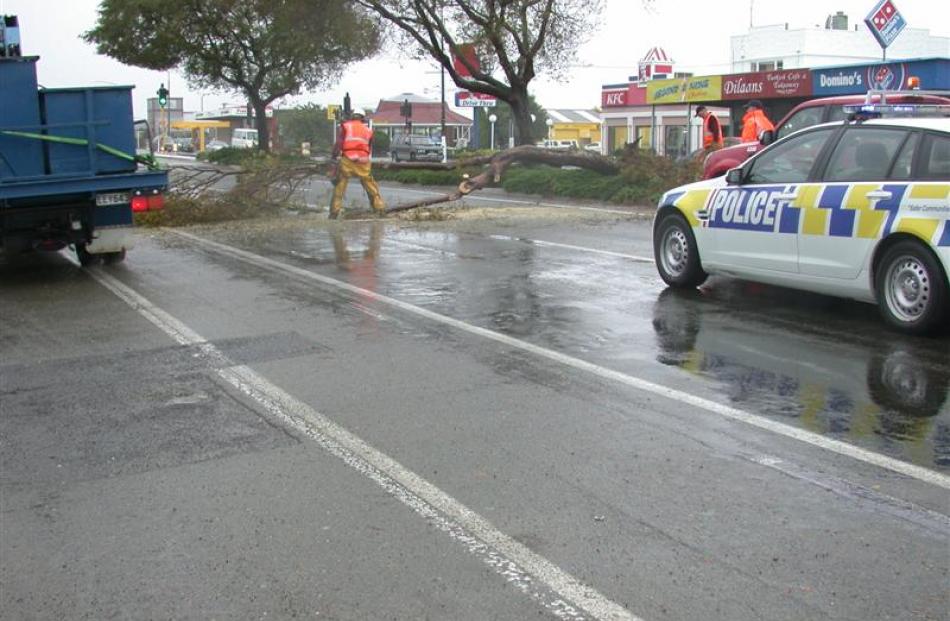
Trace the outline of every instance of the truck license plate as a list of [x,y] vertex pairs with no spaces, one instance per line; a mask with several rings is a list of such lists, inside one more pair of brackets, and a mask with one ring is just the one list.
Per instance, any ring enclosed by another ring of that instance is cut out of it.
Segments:
[[96,195],[96,206],[105,206],[112,205],[127,204],[131,201],[128,193],[118,192],[120,193],[105,193]]

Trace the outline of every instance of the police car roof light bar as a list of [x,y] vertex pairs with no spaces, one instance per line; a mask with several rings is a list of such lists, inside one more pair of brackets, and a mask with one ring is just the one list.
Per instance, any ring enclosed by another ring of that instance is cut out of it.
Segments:
[[920,90],[916,89],[910,90],[892,90],[872,89],[867,91],[864,103],[869,104],[873,103],[874,98],[878,98],[882,104],[886,103],[887,96],[921,96],[925,95],[936,96],[940,96],[950,98],[950,91],[944,90]]

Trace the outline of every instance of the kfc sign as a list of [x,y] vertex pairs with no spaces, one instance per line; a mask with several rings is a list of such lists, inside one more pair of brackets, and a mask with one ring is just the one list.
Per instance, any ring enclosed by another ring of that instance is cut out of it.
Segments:
[[602,91],[602,107],[606,108],[609,107],[623,107],[627,105],[627,90],[607,91]]
[[812,95],[812,78],[810,70],[796,69],[731,75],[722,77],[722,95],[725,100],[797,97],[806,97]]

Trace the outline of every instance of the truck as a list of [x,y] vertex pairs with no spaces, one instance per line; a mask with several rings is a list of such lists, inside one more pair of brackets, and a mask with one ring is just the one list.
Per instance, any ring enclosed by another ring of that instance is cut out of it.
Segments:
[[45,88],[38,87],[36,67],[39,56],[22,56],[17,18],[12,16],[0,16],[0,195],[0,253],[9,255],[32,251],[56,251],[72,246],[81,265],[122,262],[133,243],[133,213],[162,209],[168,182],[167,171],[160,170],[150,155],[137,155],[132,104],[132,86]]
[[712,152],[706,157],[703,167],[703,179],[710,179],[724,175],[731,169],[739,166],[747,159],[773,142],[801,129],[826,122],[843,121],[847,116],[844,107],[862,104],[871,104],[877,102],[884,104],[913,104],[950,105],[950,93],[934,91],[905,90],[903,91],[870,91],[864,95],[848,95],[813,99],[800,103],[776,124],[773,132],[767,132],[759,142],[746,142],[735,144],[728,144],[723,148]]

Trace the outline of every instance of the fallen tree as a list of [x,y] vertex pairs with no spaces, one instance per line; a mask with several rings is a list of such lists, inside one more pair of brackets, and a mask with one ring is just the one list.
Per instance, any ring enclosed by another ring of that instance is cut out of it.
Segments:
[[473,192],[500,182],[505,170],[513,164],[520,163],[544,164],[557,167],[566,166],[573,166],[590,170],[606,175],[615,175],[621,172],[621,163],[614,159],[583,151],[556,151],[528,145],[524,145],[499,152],[493,155],[464,159],[454,164],[413,162],[409,163],[400,163],[392,162],[373,165],[380,168],[390,169],[397,168],[402,169],[411,168],[427,170],[442,170],[480,166],[486,166],[485,171],[473,177],[466,176],[453,193],[389,207],[386,213],[394,213],[437,204],[456,201]]

